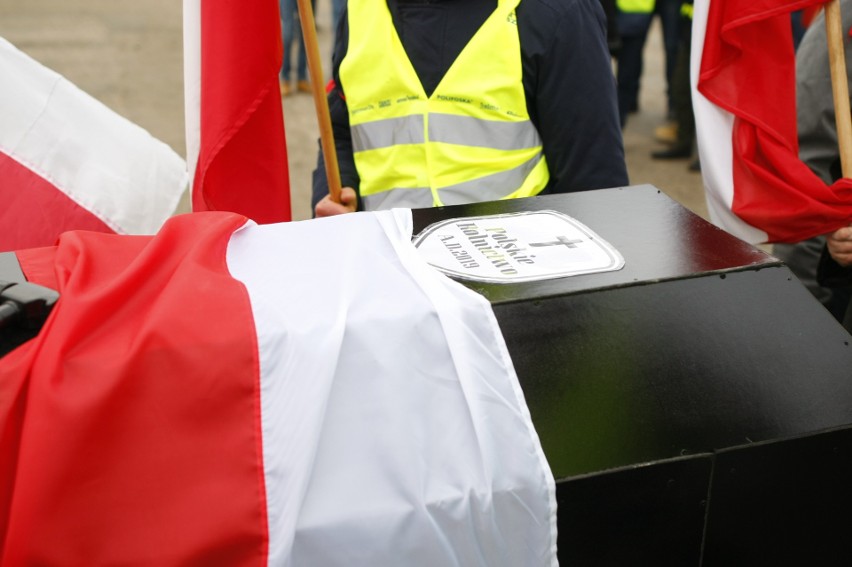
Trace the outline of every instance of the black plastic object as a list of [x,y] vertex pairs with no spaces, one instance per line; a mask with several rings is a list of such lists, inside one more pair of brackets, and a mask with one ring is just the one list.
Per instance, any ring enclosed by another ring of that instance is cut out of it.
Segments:
[[547,209],[558,210],[579,220],[618,249],[627,262],[622,270],[522,284],[465,283],[491,300],[524,391],[533,420],[557,482],[560,560],[567,565],[749,565],[852,565],[852,471],[849,427],[852,423],[852,339],[779,260],[713,226],[649,185],[414,211],[415,233],[435,221],[458,217]]
[[0,357],[36,335],[52,309],[59,296],[57,291],[26,281],[14,253],[0,253]]

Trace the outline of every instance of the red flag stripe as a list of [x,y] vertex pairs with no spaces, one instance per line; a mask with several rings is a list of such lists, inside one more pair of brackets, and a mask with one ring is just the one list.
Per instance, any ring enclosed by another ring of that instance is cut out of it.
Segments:
[[129,557],[140,564],[266,565],[267,538],[261,447],[257,346],[246,288],[229,276],[224,257],[229,237],[245,220],[242,216],[197,214],[180,216],[181,222],[167,224],[156,238],[77,232],[65,233],[55,254],[61,299],[39,337],[4,358],[0,371],[0,477],[0,531],[1,565],[102,565],[126,563]]
[[[198,113],[198,156],[193,178],[193,211],[222,210],[238,212],[260,223],[287,221],[291,219],[288,169],[282,109],[278,86],[278,75],[282,59],[282,52],[278,3],[274,0],[252,0],[238,3],[221,0],[207,0],[203,2],[185,2],[186,10],[198,10],[197,14],[186,14],[190,26],[194,16],[199,24],[199,57],[186,59],[200,63],[199,97],[188,97],[187,113]],[[196,135],[188,132],[188,139]]]
[[54,244],[58,235],[65,230],[83,229],[130,234],[150,234],[156,232],[174,211],[187,184],[186,163],[173,150],[140,127],[119,115],[62,77],[0,38],[0,74],[4,79],[0,94],[0,200],[2,204],[0,211],[0,248],[5,250]]
[[715,0],[696,5],[693,42],[693,81],[698,91],[694,97],[700,154],[711,216],[716,223],[742,238],[755,242],[794,242],[839,228],[852,219],[852,180],[841,180],[828,187],[799,159],[796,127],[795,64],[789,18],[790,11],[823,3],[819,0]]
[[[56,247],[32,252],[30,262],[52,256],[61,296],[40,334],[4,358],[0,370],[0,565],[380,565],[403,564],[415,567],[478,563],[496,566],[556,565],[556,488],[489,301],[430,268],[411,244],[411,211],[401,210],[259,226],[233,213],[195,213],[171,218],[157,236],[119,236],[80,231],[65,233]],[[370,253],[354,263],[334,263],[342,233],[349,253],[367,243]]]
[[74,201],[51,182],[37,174],[35,171],[0,151],[0,201],[3,205],[0,209],[0,251],[10,251],[53,244],[63,230],[78,229],[106,232],[114,232],[111,228],[91,212]]

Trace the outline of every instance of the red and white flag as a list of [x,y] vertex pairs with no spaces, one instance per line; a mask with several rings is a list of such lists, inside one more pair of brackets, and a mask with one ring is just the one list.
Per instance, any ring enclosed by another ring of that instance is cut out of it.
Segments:
[[117,114],[55,72],[42,65],[0,38],[0,218],[0,251],[53,245],[60,234],[66,230],[83,229],[124,234],[154,234],[174,211],[187,184],[185,161],[165,144],[138,126]]
[[281,25],[277,0],[184,0],[184,53],[187,160],[191,178],[193,211],[227,211],[238,212],[259,223],[290,221],[291,216],[288,165],[282,107],[278,78],[282,60]]
[[711,220],[729,232],[749,242],[795,242],[835,230],[852,222],[852,181],[846,178],[828,186],[799,159],[796,125],[795,64],[790,18],[790,11],[822,4],[825,0],[696,0],[693,25],[691,76],[699,153]]
[[399,566],[473,565],[484,566],[556,566],[556,508],[554,483],[489,302],[428,266],[411,243],[411,211],[400,210],[258,226],[238,214],[206,212],[173,217],[155,237],[104,235],[80,231],[63,234],[57,247],[17,252],[29,280],[57,288],[62,294],[39,336],[8,354],[0,365],[0,563],[4,565],[182,565]]

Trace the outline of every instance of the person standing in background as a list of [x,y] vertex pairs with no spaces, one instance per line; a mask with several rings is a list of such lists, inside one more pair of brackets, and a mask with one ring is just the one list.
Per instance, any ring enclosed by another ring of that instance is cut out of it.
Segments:
[[346,5],[346,0],[332,0],[332,22],[333,38],[336,36],[338,28],[340,27],[340,21],[343,15]]
[[624,128],[629,114],[638,110],[638,98],[643,68],[643,52],[653,15],[655,0],[617,0],[618,11],[617,15],[618,31],[621,41],[621,47],[618,54],[616,72],[619,116],[621,127]]
[[600,0],[602,6],[604,11],[607,22],[607,42],[611,56],[616,58],[621,48],[621,41],[618,29],[618,10],[616,4],[616,0]]
[[[296,89],[300,92],[311,93],[311,88],[307,76],[307,55],[300,23],[297,0],[279,0],[280,12],[282,24],[283,61],[280,76],[280,87],[282,96],[288,96],[292,91],[291,83],[292,77],[293,59],[296,58]],[[315,6],[315,0],[312,0],[312,6]]]
[[665,53],[665,75],[667,99],[667,119],[673,121],[674,105],[673,80],[681,38],[681,0],[616,0],[618,29],[621,45],[617,59],[617,69],[619,104],[619,111],[623,128],[627,120],[627,115],[638,110],[638,99],[643,69],[643,53],[649,30],[655,16],[659,17],[662,26],[663,42]]
[[[796,52],[796,82],[797,124],[800,159],[827,184],[841,177],[840,160],[824,13],[808,26]],[[828,236],[828,249],[838,251],[839,264],[833,263],[828,255],[821,259],[826,243],[826,235],[791,244],[774,244],[772,253],[785,263],[807,288],[839,321],[843,321],[850,301],[852,278],[845,280],[852,271],[847,265],[841,251],[849,229],[844,228]],[[852,45],[847,34],[852,30],[852,0],[840,0],[843,29],[846,33],[845,54],[847,65],[847,80],[852,86]]]
[[663,45],[665,56],[665,74],[668,118],[672,119],[675,111],[674,76],[679,60],[679,53],[683,43],[683,27],[684,17],[682,5],[682,0],[655,0],[654,16],[659,18],[661,26]]
[[693,0],[687,0],[681,4],[680,42],[676,51],[677,55],[677,61],[671,83],[671,89],[673,109],[673,122],[675,129],[675,137],[669,148],[652,152],[651,157],[655,159],[666,159],[689,158],[693,155],[695,143],[695,120],[693,112],[690,84],[691,32],[693,8]]

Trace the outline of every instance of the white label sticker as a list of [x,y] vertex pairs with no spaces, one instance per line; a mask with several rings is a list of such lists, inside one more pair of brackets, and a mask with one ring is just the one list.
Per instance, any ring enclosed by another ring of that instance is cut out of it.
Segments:
[[623,267],[625,261],[618,251],[579,221],[557,211],[537,211],[451,219],[432,224],[415,237],[414,244],[427,262],[448,275],[463,279],[495,283],[507,283],[524,282],[617,270]]

